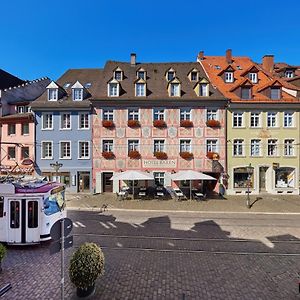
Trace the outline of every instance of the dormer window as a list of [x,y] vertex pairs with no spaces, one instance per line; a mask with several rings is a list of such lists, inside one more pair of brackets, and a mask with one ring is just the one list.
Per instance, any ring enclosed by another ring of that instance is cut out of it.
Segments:
[[54,88],[49,88],[48,91],[48,100],[51,101],[57,101],[58,99],[58,89]]
[[293,70],[286,70],[284,76],[287,78],[293,78],[294,77],[294,73]]
[[208,83],[201,83],[200,85],[200,89],[199,93],[200,91],[200,96],[206,97],[209,96],[209,87]]
[[170,88],[170,96],[175,97],[179,97],[180,95],[180,84],[178,83],[171,83]]
[[146,72],[142,70],[141,70],[137,72],[137,79],[141,79],[146,80]]
[[247,100],[251,99],[251,87],[241,87],[241,99]]
[[175,70],[171,68],[171,69],[168,70],[166,74],[166,77],[167,81],[170,81],[174,79],[175,77]]
[[196,71],[192,71],[190,75],[191,77],[191,81],[197,81],[198,79],[198,72]]
[[114,79],[116,79],[118,81],[122,81],[123,77],[123,73],[122,70],[118,69],[114,71]]
[[83,89],[79,88],[74,88],[73,91],[73,101],[82,101],[83,99]]
[[233,76],[233,72],[225,72],[225,82],[228,83],[232,83],[234,78]]
[[115,82],[112,82],[108,84],[108,95],[111,97],[115,97],[119,96],[119,84]]
[[270,90],[270,98],[274,100],[277,100],[281,98],[281,89],[278,87],[271,87]]
[[259,74],[255,73],[249,73],[248,77],[252,83],[257,83],[258,81],[258,76],[257,75]]
[[135,86],[135,92],[137,97],[142,96],[146,96],[146,84],[144,83],[136,83]]

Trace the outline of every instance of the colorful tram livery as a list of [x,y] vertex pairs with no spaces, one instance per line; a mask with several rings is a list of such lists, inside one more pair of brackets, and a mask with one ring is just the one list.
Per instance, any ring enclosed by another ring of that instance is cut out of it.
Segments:
[[0,183],[0,241],[12,244],[33,244],[50,239],[50,229],[57,220],[66,217],[65,202],[65,185],[58,183],[41,181],[29,182],[24,182],[16,181],[12,182]]

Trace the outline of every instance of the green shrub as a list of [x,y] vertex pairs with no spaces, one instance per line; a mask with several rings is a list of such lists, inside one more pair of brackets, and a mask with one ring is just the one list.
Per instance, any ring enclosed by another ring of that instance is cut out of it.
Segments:
[[0,264],[1,262],[4,258],[6,255],[7,251],[4,245],[0,243]]
[[72,256],[70,261],[69,272],[70,280],[77,288],[86,289],[91,286],[94,285],[97,278],[104,273],[104,261],[105,263],[104,255],[100,247],[94,243],[84,243],[74,252]]

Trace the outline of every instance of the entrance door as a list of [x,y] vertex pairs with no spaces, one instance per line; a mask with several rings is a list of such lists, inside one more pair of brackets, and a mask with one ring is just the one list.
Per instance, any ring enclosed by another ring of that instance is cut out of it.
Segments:
[[8,236],[8,243],[35,243],[40,241],[39,220],[39,203],[37,199],[29,199],[31,200],[23,199],[13,199],[9,201],[9,213]]
[[111,172],[104,172],[103,175],[103,192],[112,192],[113,190],[113,181],[109,179],[113,176],[113,173]]
[[266,172],[268,168],[269,167],[260,167],[259,170],[259,189],[261,192],[265,192],[266,190]]
[[78,173],[79,175],[79,192],[89,192],[90,190],[90,173],[88,172],[80,172]]

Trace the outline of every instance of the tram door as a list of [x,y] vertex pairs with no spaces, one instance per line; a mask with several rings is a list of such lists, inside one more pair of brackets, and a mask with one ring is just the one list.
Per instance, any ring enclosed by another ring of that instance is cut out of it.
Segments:
[[35,243],[40,241],[39,218],[39,204],[38,199],[9,199],[9,218],[8,231],[8,243]]

